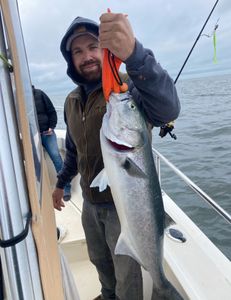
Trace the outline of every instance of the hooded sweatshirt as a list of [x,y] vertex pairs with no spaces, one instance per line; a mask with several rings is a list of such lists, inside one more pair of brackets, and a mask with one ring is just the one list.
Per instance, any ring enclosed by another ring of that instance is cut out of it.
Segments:
[[57,114],[55,109],[50,99],[42,90],[34,88],[34,86],[32,86],[33,96],[34,94],[34,99],[37,115],[40,132],[41,133],[48,130],[50,128],[54,129],[56,127],[57,121]]
[[[94,84],[86,82],[76,71],[72,62],[71,55],[66,46],[68,40],[78,26],[84,25],[98,35],[98,25],[93,21],[85,18],[77,17],[71,24],[63,38],[61,44],[61,51],[67,63],[67,74],[78,86],[75,90],[70,93],[66,99],[64,111],[65,120],[67,125],[66,146],[66,155],[63,168],[58,175],[57,187],[62,188],[79,172],[81,176],[81,185],[84,199],[93,203],[104,203],[113,202],[109,187],[105,192],[99,192],[97,188],[90,188],[91,182],[102,169],[104,166],[100,147],[99,132],[101,127],[103,115],[106,111],[106,103],[103,94],[101,81]],[[121,74],[123,81],[127,81],[129,90],[137,104],[149,123],[153,126],[161,126],[177,118],[180,110],[180,105],[175,86],[173,81],[165,70],[157,63],[151,50],[144,48],[140,42],[136,40],[134,50],[130,57],[124,62],[126,66],[127,74]]]

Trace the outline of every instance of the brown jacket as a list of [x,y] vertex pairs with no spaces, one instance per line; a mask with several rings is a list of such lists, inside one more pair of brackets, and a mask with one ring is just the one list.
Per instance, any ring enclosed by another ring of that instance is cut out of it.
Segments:
[[102,123],[102,118],[106,111],[106,102],[103,95],[102,89],[99,89],[90,94],[84,107],[81,100],[82,96],[81,88],[77,87],[68,97],[65,103],[66,120],[68,125],[70,135],[76,147],[77,153],[77,162],[78,170],[81,176],[80,182],[84,199],[94,203],[113,202],[109,186],[104,192],[99,192],[99,188],[90,188],[90,185],[93,180],[104,167],[100,144],[100,138],[99,134]]

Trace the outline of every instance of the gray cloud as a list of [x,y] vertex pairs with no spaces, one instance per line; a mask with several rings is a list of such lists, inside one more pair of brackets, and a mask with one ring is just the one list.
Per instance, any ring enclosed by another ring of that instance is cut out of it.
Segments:
[[[133,0],[104,1],[50,0],[19,0],[19,8],[32,81],[52,95],[58,95],[64,99],[66,94],[73,88],[73,84],[66,74],[66,64],[59,50],[61,38],[73,19],[79,15],[88,17],[98,21],[101,14],[110,7],[113,12],[122,12],[127,14],[136,36],[145,46],[152,49],[157,59],[161,64],[175,78],[215,2],[211,0],[196,0],[192,1],[178,0],[148,0],[138,1],[135,6]],[[231,7],[230,0],[224,0],[219,3],[203,33],[210,34],[219,17],[219,26],[217,32],[217,52],[218,64],[213,64],[213,45],[212,38],[201,37],[188,62],[182,75],[188,75],[202,74],[206,71],[212,73],[231,70],[230,48],[231,40],[230,36],[231,30]]]

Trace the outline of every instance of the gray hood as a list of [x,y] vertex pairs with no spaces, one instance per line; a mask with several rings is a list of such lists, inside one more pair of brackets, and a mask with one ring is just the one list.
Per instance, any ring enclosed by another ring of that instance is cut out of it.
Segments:
[[80,17],[76,17],[69,27],[66,32],[61,42],[60,49],[67,63],[67,75],[77,84],[84,84],[85,80],[77,73],[74,66],[72,62],[71,53],[70,51],[67,51],[66,47],[68,38],[73,34],[76,28],[82,25],[86,26],[88,28],[92,31],[98,36],[99,26],[95,21],[86,18]]

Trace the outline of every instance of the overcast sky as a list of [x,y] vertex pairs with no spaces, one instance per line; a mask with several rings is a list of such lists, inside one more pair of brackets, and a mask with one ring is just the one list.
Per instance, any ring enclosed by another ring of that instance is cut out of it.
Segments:
[[[75,17],[84,16],[98,21],[101,14],[110,8],[112,12],[126,13],[133,28],[135,36],[146,47],[152,49],[158,62],[175,78],[188,54],[212,8],[216,1],[212,0],[144,0],[140,1],[124,0],[81,0],[19,0],[18,2],[24,38],[32,82],[38,87],[46,91],[52,98],[56,96],[64,98],[74,85],[66,74],[66,65],[59,49],[61,40],[66,30]],[[214,50],[212,37],[201,36],[180,78],[181,79],[191,76],[197,77],[216,74],[231,73],[231,0],[220,0],[204,30],[204,34],[211,34],[218,19],[217,40],[217,64],[213,63],[213,56]]]

